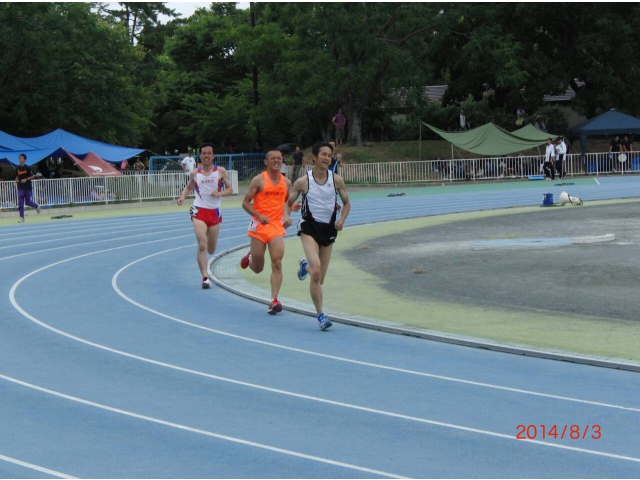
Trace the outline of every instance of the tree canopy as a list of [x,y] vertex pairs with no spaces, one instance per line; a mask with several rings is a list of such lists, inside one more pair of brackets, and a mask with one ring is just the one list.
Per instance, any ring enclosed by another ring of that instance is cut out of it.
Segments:
[[[213,140],[223,150],[248,151],[260,137],[266,146],[289,142],[307,145],[333,135],[331,119],[340,107],[347,117],[348,140],[353,144],[400,134],[397,112],[412,120],[421,119],[445,129],[453,125],[460,105],[476,114],[476,123],[490,120],[502,126],[511,125],[517,107],[547,115],[561,128],[566,128],[561,115],[544,104],[543,95],[561,93],[571,86],[577,94],[571,105],[578,113],[591,117],[611,107],[633,115],[640,115],[640,96],[636,82],[640,61],[636,54],[640,4],[564,3],[263,3],[252,4],[255,26],[250,23],[250,12],[233,3],[212,3],[184,20],[162,2],[121,2],[115,7],[97,3],[6,3],[0,4],[0,129],[19,136],[35,136],[59,128],[107,142],[145,147],[155,151],[184,149],[205,140]],[[429,104],[425,95],[426,85],[448,85],[442,105]]]

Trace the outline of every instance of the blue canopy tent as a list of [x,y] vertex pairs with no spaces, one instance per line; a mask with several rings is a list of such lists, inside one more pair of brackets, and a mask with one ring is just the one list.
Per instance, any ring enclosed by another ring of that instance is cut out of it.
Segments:
[[30,166],[48,157],[67,157],[66,151],[78,157],[82,158],[91,151],[108,162],[117,163],[135,156],[145,151],[144,149],[138,149],[113,145],[89,139],[58,129],[50,133],[42,136],[30,138],[20,138],[0,131],[0,161],[8,162],[15,165],[19,163],[18,156],[23,153],[27,156],[26,164]]
[[598,116],[581,123],[569,129],[570,135],[580,136],[581,158],[584,158],[586,149],[587,137],[590,135],[611,135],[640,134],[640,119],[635,117],[618,112],[614,110],[610,110]]

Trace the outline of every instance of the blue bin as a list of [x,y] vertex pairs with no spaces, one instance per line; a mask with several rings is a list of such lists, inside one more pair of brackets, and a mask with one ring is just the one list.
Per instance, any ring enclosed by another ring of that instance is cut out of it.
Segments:
[[551,193],[547,193],[543,194],[543,205],[545,206],[549,206],[553,205],[553,194]]

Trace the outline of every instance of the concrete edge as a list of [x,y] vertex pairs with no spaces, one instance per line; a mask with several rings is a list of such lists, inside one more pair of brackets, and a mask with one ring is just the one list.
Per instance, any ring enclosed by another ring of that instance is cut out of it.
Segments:
[[[527,345],[502,343],[482,338],[459,336],[412,326],[366,318],[355,318],[354,316],[336,315],[330,312],[331,320],[338,323],[390,333],[409,336],[429,340],[511,354],[535,357],[549,360],[562,361],[593,366],[631,371],[640,372],[640,362],[628,361],[611,357],[588,356],[572,352],[532,347]],[[210,279],[218,286],[232,293],[244,298],[267,305],[271,300],[267,297],[263,297],[232,287],[213,274],[213,265],[222,258],[239,250],[248,248],[251,244],[248,243],[226,250],[212,257],[208,262],[207,273]],[[308,308],[293,305],[285,305],[282,309],[307,316],[316,317],[315,311]],[[349,228],[387,222],[362,223],[351,225]],[[297,237],[297,233],[287,234],[284,238]]]
[[615,234],[606,234],[599,236],[591,236],[575,237],[571,239],[572,244],[590,244],[608,242],[616,240]]

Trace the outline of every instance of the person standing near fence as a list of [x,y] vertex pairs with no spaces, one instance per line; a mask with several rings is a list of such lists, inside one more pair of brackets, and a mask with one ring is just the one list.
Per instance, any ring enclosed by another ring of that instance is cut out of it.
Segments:
[[555,180],[555,175],[554,160],[556,155],[556,151],[551,138],[548,138],[543,167],[545,175],[545,180]]
[[301,151],[299,146],[296,146],[296,150],[293,156],[293,174],[292,179],[293,181],[297,180],[300,176],[302,169],[304,157],[304,153]]
[[24,209],[25,203],[29,206],[36,209],[37,213],[40,214],[40,206],[32,201],[32,189],[31,180],[37,177],[33,173],[30,167],[26,166],[27,155],[23,154],[19,154],[19,165],[16,169],[16,174],[15,185],[17,192],[18,199],[19,217],[20,215],[19,223],[23,223],[25,220]]
[[556,150],[556,154],[555,169],[560,179],[564,179],[566,175],[565,164],[565,157],[567,150],[563,137],[558,137],[557,141]]
[[[298,276],[299,280],[304,280],[310,273],[310,294],[316,310],[318,323],[320,330],[325,330],[333,324],[323,311],[323,296],[322,289],[331,257],[332,249],[338,233],[342,229],[350,210],[350,205],[344,180],[338,175],[329,170],[333,151],[329,143],[316,143],[312,149],[313,169],[304,176],[296,180],[292,187],[285,211],[284,220],[288,220],[291,210],[299,195],[302,194],[301,219],[298,224],[298,234],[301,239],[306,258],[300,258]],[[336,220],[338,210],[336,201],[338,194],[343,202],[340,219]]]
[[240,265],[243,270],[249,267],[254,273],[259,274],[264,269],[265,253],[268,246],[271,263],[271,275],[270,280],[272,300],[266,313],[274,315],[282,310],[282,303],[277,299],[282,283],[282,260],[285,248],[284,241],[285,229],[292,225],[288,215],[284,221],[284,206],[287,199],[291,183],[280,171],[283,160],[281,152],[277,150],[269,150],[266,155],[264,162],[268,169],[252,179],[242,204],[243,209],[251,215],[252,219],[248,229],[248,235],[251,240],[251,246],[249,251],[241,260]]
[[337,114],[332,118],[332,122],[335,127],[335,131],[336,143],[339,145],[343,143],[344,137],[345,131],[344,133],[346,123],[346,119],[342,112],[342,109],[339,108]]
[[200,155],[201,165],[189,173],[189,180],[177,202],[180,206],[194,189],[196,193],[190,213],[195,235],[198,242],[197,261],[202,277],[202,288],[207,289],[212,285],[207,273],[207,265],[208,261],[207,252],[211,255],[215,252],[222,218],[220,210],[222,196],[230,196],[234,192],[227,171],[222,167],[213,166],[213,161],[215,157],[213,143],[203,143],[200,148]]

